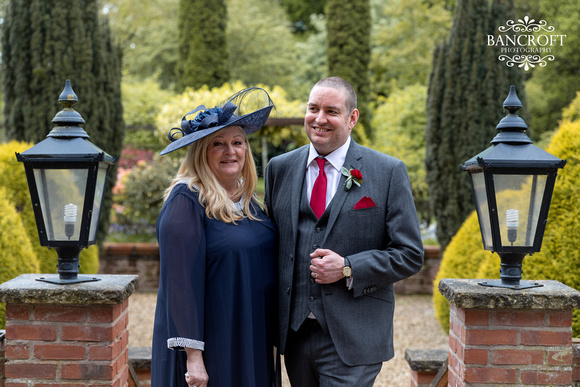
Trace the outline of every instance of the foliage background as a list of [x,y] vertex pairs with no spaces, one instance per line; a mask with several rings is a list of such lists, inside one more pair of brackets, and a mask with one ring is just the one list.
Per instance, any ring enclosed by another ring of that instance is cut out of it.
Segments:
[[218,86],[225,82],[229,79],[229,57],[227,47],[226,30],[228,11],[225,0],[214,0],[210,2],[203,0],[179,0],[178,9],[178,45],[179,61],[177,65],[178,80],[177,85],[178,90],[183,90],[188,87],[196,88],[205,85],[212,87]]
[[497,34],[497,27],[503,24],[506,19],[515,19],[514,0],[462,0],[457,3],[452,29],[446,42],[436,47],[427,98],[426,144],[425,161],[430,207],[437,224],[436,236],[443,251],[474,207],[471,185],[459,165],[488,147],[496,132],[495,127],[504,114],[500,109],[511,85],[515,85],[518,95],[522,102],[526,106],[523,69],[516,67],[509,67],[497,59],[494,49],[482,44],[488,35]]

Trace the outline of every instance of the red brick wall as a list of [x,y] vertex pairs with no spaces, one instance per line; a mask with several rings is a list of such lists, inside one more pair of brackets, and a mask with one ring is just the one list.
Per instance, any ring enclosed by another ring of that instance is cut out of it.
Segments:
[[449,383],[453,386],[461,386],[473,383],[485,383],[529,385],[572,385],[572,365],[573,361],[571,324],[572,310],[507,310],[485,309],[461,309],[452,304],[450,318]]
[[135,274],[139,276],[139,291],[157,291],[159,283],[159,246],[155,243],[105,243],[103,249],[100,259],[99,274]]
[[78,383],[83,385],[124,387],[128,386],[128,299],[121,304],[85,306],[78,305],[14,304],[6,304],[6,340],[5,351],[7,361],[5,367],[6,387],[18,387],[28,385],[16,382],[22,378],[39,382],[48,381],[66,383]]
[[580,339],[573,339],[574,343],[573,344],[573,366],[572,379],[575,383],[580,384]]
[[434,379],[437,375],[438,371],[428,371],[430,372],[422,371],[410,370],[411,376],[411,387],[429,387]]
[[[99,274],[139,274],[139,291],[157,291],[159,280],[159,254],[158,245],[154,243],[105,243],[101,256]],[[425,246],[425,254],[424,265],[418,273],[404,280],[395,283],[394,288],[395,292],[401,294],[433,294],[433,282],[440,267],[440,248],[436,246]]]
[[0,387],[4,387],[4,374],[5,376],[4,361],[5,354],[4,345],[4,331],[0,329]]
[[[136,371],[136,375],[139,381],[140,385],[140,387],[151,387],[151,369],[143,370],[138,369],[134,371]],[[129,386],[132,387],[132,385]]]
[[440,250],[439,246],[425,246],[424,264],[419,272],[412,276],[394,284],[394,289],[397,294],[433,294],[433,282],[438,272],[440,265]]

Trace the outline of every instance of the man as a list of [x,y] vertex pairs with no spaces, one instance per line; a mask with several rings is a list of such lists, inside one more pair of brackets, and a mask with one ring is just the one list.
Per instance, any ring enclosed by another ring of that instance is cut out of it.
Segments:
[[356,95],[351,85],[341,78],[331,77],[319,81],[312,89],[308,101],[304,125],[311,144],[272,159],[267,167],[265,201],[270,215],[278,226],[280,235],[279,264],[280,352],[284,355],[287,372],[292,386],[372,386],[383,362],[394,356],[393,339],[394,283],[419,271],[423,262],[423,248],[408,176],[403,162],[359,145],[349,136],[360,116],[356,106]]

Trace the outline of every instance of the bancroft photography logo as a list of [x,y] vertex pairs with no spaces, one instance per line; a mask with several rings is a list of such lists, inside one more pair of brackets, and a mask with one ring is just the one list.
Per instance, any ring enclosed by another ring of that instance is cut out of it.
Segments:
[[557,34],[554,26],[548,26],[547,22],[543,20],[537,21],[526,16],[516,21],[508,20],[505,25],[498,27],[498,35],[487,35],[487,46],[499,47],[499,60],[505,62],[508,67],[513,67],[515,64],[527,71],[537,66],[545,67],[549,61],[555,60],[554,52],[556,47],[564,45],[566,35]]

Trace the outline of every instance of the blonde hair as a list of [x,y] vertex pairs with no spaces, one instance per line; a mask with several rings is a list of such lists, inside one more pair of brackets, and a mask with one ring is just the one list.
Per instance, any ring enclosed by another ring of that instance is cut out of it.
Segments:
[[242,212],[235,209],[224,188],[219,182],[210,167],[207,160],[207,147],[220,131],[214,133],[194,142],[191,146],[176,175],[164,194],[164,201],[168,198],[176,184],[185,181],[192,192],[199,192],[199,203],[205,207],[205,211],[208,218],[214,218],[227,223],[235,223],[245,217],[254,220],[259,220],[252,209],[251,203],[260,204],[254,194],[257,183],[257,176],[254,159],[245,132],[241,130],[244,134],[245,150],[245,161],[241,171],[241,183],[233,196],[242,198]]

